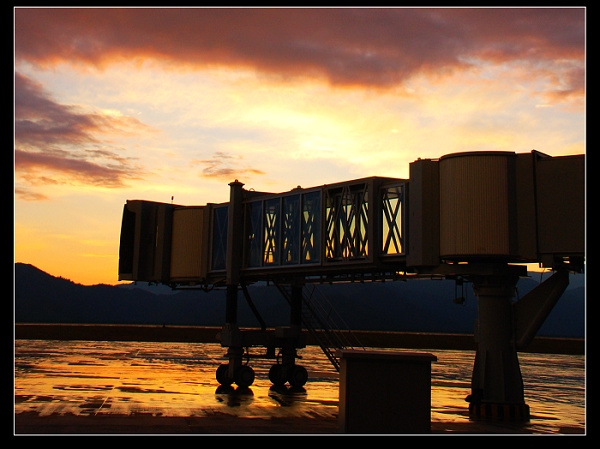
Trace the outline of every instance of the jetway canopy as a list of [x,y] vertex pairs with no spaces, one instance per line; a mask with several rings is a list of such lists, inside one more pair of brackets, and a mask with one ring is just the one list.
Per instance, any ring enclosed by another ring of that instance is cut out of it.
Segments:
[[[567,263],[577,272],[583,269],[585,246],[584,155],[551,157],[538,152],[519,154],[508,152],[471,152],[446,155],[437,160],[420,159],[410,164],[410,179],[371,177],[304,189],[299,187],[284,193],[267,193],[242,190],[240,213],[231,215],[232,203],[186,206],[140,200],[128,200],[124,207],[119,254],[119,279],[179,284],[209,284],[223,282],[227,267],[228,245],[239,240],[240,250],[232,254],[241,276],[249,280],[270,279],[279,276],[316,276],[332,279],[345,275],[376,274],[387,277],[399,272],[447,273],[443,265],[475,262],[536,263],[549,267]],[[240,221],[234,228],[228,225],[231,216]],[[240,235],[227,235],[235,228]]]

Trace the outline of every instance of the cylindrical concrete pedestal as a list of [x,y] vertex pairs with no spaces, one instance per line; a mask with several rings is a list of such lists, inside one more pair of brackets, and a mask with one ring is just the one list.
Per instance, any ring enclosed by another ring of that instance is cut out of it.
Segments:
[[437,357],[428,353],[352,350],[338,350],[337,355],[340,360],[340,383],[338,423],[340,433],[366,434],[416,434],[429,433],[431,429],[431,362],[437,361]]

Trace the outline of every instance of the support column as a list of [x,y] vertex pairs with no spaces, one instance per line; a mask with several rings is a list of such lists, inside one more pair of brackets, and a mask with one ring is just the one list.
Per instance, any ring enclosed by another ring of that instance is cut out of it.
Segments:
[[302,305],[302,294],[303,284],[296,280],[291,283],[290,314],[290,326],[287,332],[287,338],[283,339],[281,351],[282,356],[281,363],[284,377],[289,380],[293,374],[295,368],[297,352],[296,349],[300,337],[302,321],[301,315]]
[[239,283],[240,270],[242,266],[243,248],[243,224],[243,188],[244,184],[236,180],[229,184],[230,188],[230,199],[228,209],[228,225],[226,257],[226,282],[228,286],[233,285],[237,287]]
[[291,294],[289,298],[290,308],[290,326],[277,328],[275,334],[278,342],[281,348],[281,362],[273,366],[269,373],[269,377],[275,386],[283,386],[287,380],[291,387],[299,391],[303,391],[303,386],[308,379],[308,374],[305,368],[295,363],[298,357],[297,348],[301,347],[305,347],[304,338],[302,334],[302,309],[303,297],[302,290],[304,286],[304,280],[294,279],[291,283]]
[[227,285],[226,290],[226,310],[225,323],[235,325],[237,322],[237,310],[238,298],[237,285]]
[[473,278],[474,292],[478,299],[478,323],[475,335],[478,344],[472,378],[472,394],[467,397],[471,416],[502,419],[529,420],[529,408],[524,401],[524,388],[514,338],[514,327],[512,303],[518,276],[488,275]]
[[237,322],[238,296],[238,287],[240,280],[240,270],[242,265],[243,249],[243,184],[236,180],[230,184],[230,200],[228,208],[228,219],[226,261],[226,308],[225,325],[222,331],[221,344],[229,347],[228,354],[229,362],[228,377],[233,379],[236,369],[242,365],[243,348],[241,341],[241,336]]
[[291,287],[291,293],[290,316],[290,326],[296,326],[301,327],[302,323],[302,291],[303,287],[302,283],[293,283]]

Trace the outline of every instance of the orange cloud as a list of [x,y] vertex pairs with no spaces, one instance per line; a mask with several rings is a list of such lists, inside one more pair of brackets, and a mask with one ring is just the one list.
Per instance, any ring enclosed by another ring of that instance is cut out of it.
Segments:
[[28,188],[19,187],[15,187],[15,196],[20,198],[21,200],[30,201],[43,201],[48,199],[47,195],[37,192],[33,191]]

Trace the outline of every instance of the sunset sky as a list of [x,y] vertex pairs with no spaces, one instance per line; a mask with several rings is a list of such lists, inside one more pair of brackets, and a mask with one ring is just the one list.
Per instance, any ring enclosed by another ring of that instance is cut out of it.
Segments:
[[229,182],[238,179],[249,189],[278,192],[371,176],[408,177],[409,164],[419,158],[438,158],[446,154],[465,151],[538,151],[554,156],[585,153],[585,100],[586,8],[357,8],[228,8],[218,9],[196,8],[20,8],[14,8],[14,259],[85,285],[118,283],[118,256],[122,209],[127,199],[140,199],[193,205],[229,201]]

